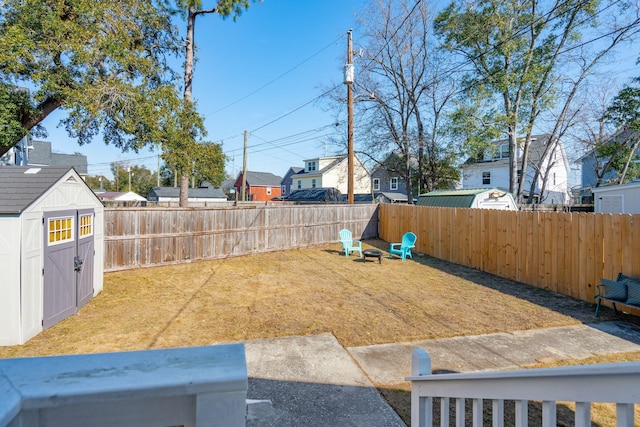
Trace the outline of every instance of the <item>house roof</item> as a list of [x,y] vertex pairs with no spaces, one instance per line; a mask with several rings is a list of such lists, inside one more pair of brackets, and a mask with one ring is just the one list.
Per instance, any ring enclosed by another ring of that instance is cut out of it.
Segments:
[[304,172],[304,168],[302,167],[295,167],[291,166],[288,170],[284,176],[281,181],[282,184],[285,184],[284,180],[291,180],[293,176],[298,174]]
[[23,166],[4,166],[0,168],[0,183],[0,214],[20,214],[62,178],[72,168],[68,167],[45,167]]
[[73,167],[80,175],[87,175],[87,156],[80,154],[70,154],[56,153],[52,152],[52,144],[48,141],[43,141],[33,140],[31,144],[33,148],[28,157],[29,165],[41,165],[55,167]]
[[235,180],[236,179],[231,178],[223,181],[220,186],[220,189],[224,191],[227,190],[234,188]]
[[271,173],[265,172],[246,171],[245,179],[247,183],[251,186],[278,186],[279,188],[282,178],[278,176]]
[[494,191],[500,191],[494,188],[483,188],[481,189],[442,190],[439,190],[420,195],[416,206],[426,206],[460,208],[470,208],[477,195],[487,192]]
[[[199,198],[201,199],[208,198],[216,199],[221,198],[226,199],[227,197],[224,192],[220,189],[207,187],[208,188],[188,188],[188,198]],[[180,188],[176,187],[153,187],[150,192],[154,194],[159,197],[175,198],[179,198]]]

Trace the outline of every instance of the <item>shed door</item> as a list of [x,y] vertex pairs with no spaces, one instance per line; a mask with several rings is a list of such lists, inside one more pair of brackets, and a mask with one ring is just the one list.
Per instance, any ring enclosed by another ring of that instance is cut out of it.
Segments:
[[74,313],[91,299],[93,292],[94,249],[94,210],[73,210],[71,211],[49,212],[44,215],[44,273],[43,283],[44,287],[43,298],[43,327],[47,328],[53,325]]
[[75,282],[74,259],[76,252],[75,228],[77,212],[73,211],[65,211],[45,213],[44,218],[44,244],[43,299],[43,327],[47,328],[76,312],[77,296]]
[[77,223],[78,239],[78,248],[76,258],[74,265],[77,277],[77,308],[84,306],[93,296],[94,249],[94,232],[93,228],[94,222],[94,211],[92,210],[79,210]]

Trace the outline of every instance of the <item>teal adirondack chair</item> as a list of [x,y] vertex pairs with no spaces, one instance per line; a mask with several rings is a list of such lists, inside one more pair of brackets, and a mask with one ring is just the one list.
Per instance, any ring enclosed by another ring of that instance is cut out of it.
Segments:
[[415,243],[417,238],[413,232],[406,232],[402,237],[402,243],[390,243],[389,258],[394,254],[401,256],[403,263],[407,256],[412,259],[412,254],[411,249],[415,247]]
[[357,240],[353,240],[351,231],[347,229],[342,229],[339,234],[340,241],[342,244],[345,255],[348,258],[350,252],[358,252],[362,258],[362,245],[361,241]]

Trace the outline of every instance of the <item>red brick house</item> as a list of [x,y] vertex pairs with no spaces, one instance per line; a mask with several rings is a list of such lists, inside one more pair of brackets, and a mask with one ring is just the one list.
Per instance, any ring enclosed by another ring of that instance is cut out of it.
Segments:
[[[268,201],[274,197],[281,196],[281,184],[282,178],[273,174],[264,172],[257,172],[247,171],[246,174],[245,201]],[[239,200],[241,200],[243,175],[241,172],[235,182],[234,187]]]

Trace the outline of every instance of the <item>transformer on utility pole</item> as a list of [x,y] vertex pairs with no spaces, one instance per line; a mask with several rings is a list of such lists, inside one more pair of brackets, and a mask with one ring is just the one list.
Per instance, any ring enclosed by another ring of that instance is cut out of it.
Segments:
[[354,149],[353,110],[353,105],[354,101],[353,96],[354,69],[352,47],[352,31],[351,29],[347,32],[348,38],[347,61],[344,68],[344,82],[347,86],[348,128],[348,204],[354,204]]

